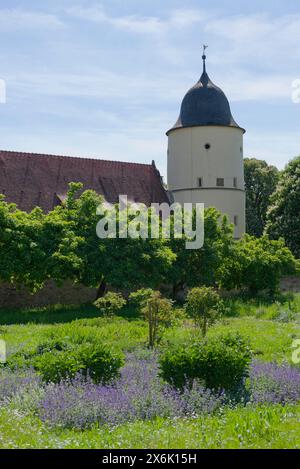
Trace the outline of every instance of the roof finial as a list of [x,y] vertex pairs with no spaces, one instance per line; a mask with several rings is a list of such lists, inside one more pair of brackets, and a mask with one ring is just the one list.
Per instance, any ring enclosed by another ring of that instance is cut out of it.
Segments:
[[203,73],[207,72],[206,71],[206,64],[205,62],[206,58],[206,54],[205,52],[208,47],[208,45],[203,45],[203,53],[202,57],[203,61]]

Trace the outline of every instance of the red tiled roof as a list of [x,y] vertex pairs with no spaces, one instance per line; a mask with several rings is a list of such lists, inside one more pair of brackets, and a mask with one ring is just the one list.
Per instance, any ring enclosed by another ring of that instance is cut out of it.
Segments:
[[85,189],[92,189],[103,196],[108,202],[117,203],[119,194],[127,195],[129,200],[144,203],[149,206],[151,202],[168,202],[168,196],[162,184],[159,172],[154,165],[110,161],[95,159],[18,152],[0,151],[0,192],[6,196],[6,200],[17,204],[20,209],[28,211],[39,205],[44,211],[50,211],[65,198],[69,182],[82,182]]

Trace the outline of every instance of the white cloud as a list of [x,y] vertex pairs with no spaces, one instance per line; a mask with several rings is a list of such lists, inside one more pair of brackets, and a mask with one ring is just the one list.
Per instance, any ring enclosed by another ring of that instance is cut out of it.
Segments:
[[[178,73],[178,75],[162,73],[153,80],[149,75],[142,73],[131,75],[130,72],[122,75],[109,71],[102,70],[87,74],[55,73],[21,73],[16,76],[5,77],[9,90],[9,99],[21,101],[36,98],[40,96],[91,98],[108,102],[113,106],[117,101],[122,108],[126,107],[129,111],[133,108],[142,108],[147,105],[157,103],[158,109],[161,109],[162,102],[166,106],[172,105],[177,102],[179,111],[179,105],[188,88],[192,86],[196,80],[193,74]],[[293,76],[271,74],[261,75],[248,73],[238,70],[233,75],[226,72],[219,75],[223,78],[215,83],[222,88],[230,102],[286,100],[292,102],[292,88]]]
[[231,62],[235,60],[264,59],[281,59],[286,55],[300,56],[299,42],[300,38],[300,14],[284,15],[275,17],[270,14],[234,15],[227,15],[221,12],[210,9],[173,9],[167,17],[130,15],[118,16],[110,16],[101,4],[95,5],[87,8],[76,6],[64,10],[69,16],[88,21],[107,24],[119,30],[141,34],[151,34],[168,38],[170,42],[166,47],[176,47],[171,42],[174,38],[170,37],[175,30],[187,29],[195,25],[201,25],[201,38],[199,35],[199,51],[202,38],[209,41],[214,52],[210,60],[220,63]]
[[66,10],[69,15],[80,19],[98,23],[106,23],[121,30],[138,33],[160,33],[163,27],[163,22],[159,18],[153,17],[141,17],[134,15],[119,17],[111,17],[105,13],[104,8],[100,5],[87,8],[79,7],[73,7]]
[[48,14],[40,12],[34,11],[26,11],[22,9],[0,9],[0,30],[3,31],[29,30],[38,29],[42,30],[47,29],[55,29],[60,28],[64,26],[61,20],[56,16],[52,14]]
[[78,7],[73,7],[66,10],[67,14],[80,19],[98,23],[105,23],[114,27],[117,29],[133,33],[144,34],[154,34],[158,35],[166,33],[173,28],[183,29],[188,27],[195,23],[202,22],[207,16],[202,10],[180,9],[172,11],[169,17],[162,19],[158,17],[150,16],[127,15],[123,16],[109,16],[101,5],[97,5],[89,8]]
[[71,129],[66,129],[62,132],[58,132],[56,128],[40,129],[39,134],[31,134],[27,132],[20,132],[17,134],[9,128],[4,128],[0,131],[2,147],[8,150],[72,156],[98,158],[117,161],[134,161],[138,163],[143,163],[150,164],[153,159],[163,175],[166,175],[167,149],[167,138],[162,134],[153,133],[143,137],[137,136],[133,129],[123,134],[118,132],[100,132],[96,129],[92,131],[75,131]]
[[238,71],[230,75],[223,75],[222,88],[229,97],[231,102],[253,101],[254,100],[259,101],[282,100],[291,101],[292,97],[292,83],[293,79],[292,75],[285,75],[267,74],[263,75],[246,73]]
[[300,50],[299,46],[300,36],[300,14],[288,15],[284,15],[276,17],[269,14],[257,14],[255,15],[248,15],[226,16],[212,19],[205,24],[205,32],[210,35],[215,41],[217,45],[220,40],[222,45],[219,49],[223,52],[216,59],[219,63],[238,61],[247,62],[251,65],[250,60],[254,64],[262,63],[268,65],[273,64],[274,68],[278,68],[283,66],[289,61],[291,62],[300,56]]
[[276,165],[281,170],[289,160],[300,154],[299,142],[300,140],[300,129],[297,131],[281,131],[277,128],[275,132],[266,131],[262,131],[257,128],[248,128],[245,136],[244,153],[246,157],[254,157],[265,160],[270,164]]
[[154,80],[146,74],[135,75],[114,73],[110,71],[105,71],[101,70],[88,75],[61,73],[35,73],[21,73],[16,76],[7,77],[7,83],[11,90],[10,93],[20,99],[28,99],[39,94],[51,96],[62,97],[74,96],[75,97],[92,97],[96,99],[102,99],[109,100],[113,104],[114,100],[118,100],[122,99],[127,103],[127,107],[144,104],[156,100],[167,102],[171,102],[179,96],[182,96],[185,90],[178,77],[162,75]]
[[177,9],[172,12],[167,22],[170,28],[174,27],[179,28],[186,28],[191,26],[197,23],[201,23],[207,20],[211,16],[211,12],[210,14],[206,11],[202,10],[190,9]]

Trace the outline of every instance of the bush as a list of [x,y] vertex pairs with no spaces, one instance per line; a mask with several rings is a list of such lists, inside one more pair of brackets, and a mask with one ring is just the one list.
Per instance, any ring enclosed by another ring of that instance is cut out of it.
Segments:
[[172,384],[177,388],[184,388],[185,385],[191,385],[194,379],[200,380],[207,388],[217,390],[234,390],[241,384],[248,373],[251,356],[251,351],[248,342],[242,338],[239,334],[229,334],[215,337],[215,338],[201,342],[197,342],[187,347],[181,347],[176,350],[169,349],[161,356],[159,360],[162,378]]
[[173,316],[172,301],[163,297],[159,291],[155,291],[151,289],[142,289],[135,292],[130,295],[130,300],[138,306],[141,313],[142,313],[148,324],[148,344],[149,348],[153,348],[161,339],[162,331],[166,328],[171,326],[174,320]]
[[153,294],[153,290],[149,288],[142,288],[130,294],[129,298],[132,305],[137,308],[140,309],[144,306],[151,297]]
[[103,315],[111,316],[115,315],[118,311],[124,307],[126,303],[126,300],[122,297],[121,293],[109,292],[102,297],[98,299],[94,302],[94,305],[100,310]]
[[259,291],[268,290],[273,296],[278,290],[281,277],[285,275],[294,275],[296,271],[295,259],[290,251],[284,244],[282,239],[276,241],[271,240],[266,236],[257,238],[246,235],[236,242],[229,255],[225,257],[216,274],[218,286],[226,290],[247,288],[252,295],[256,295]]
[[220,313],[221,300],[219,294],[211,287],[197,287],[199,288],[194,288],[188,292],[186,305],[185,306],[186,312],[193,318],[196,325],[201,328],[202,334],[204,338],[207,331],[208,326],[214,323],[218,317]]
[[52,353],[64,351],[72,349],[74,345],[64,339],[55,338],[57,339],[47,339],[41,342],[36,346],[23,349],[11,355],[8,359],[7,364],[9,368],[14,370],[19,369],[32,367],[36,359],[40,356],[47,353],[47,352]]
[[101,345],[87,344],[82,344],[75,348],[61,351],[53,351],[44,353],[33,360],[33,366],[41,375],[44,381],[57,383],[64,379],[73,378],[77,373],[81,373],[84,377],[89,376],[95,383],[107,383],[117,376],[120,368],[123,364],[123,358],[117,354],[113,354]]

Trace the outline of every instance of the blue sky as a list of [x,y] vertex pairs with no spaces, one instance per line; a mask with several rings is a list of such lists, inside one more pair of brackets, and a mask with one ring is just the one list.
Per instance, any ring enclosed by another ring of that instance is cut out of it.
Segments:
[[300,0],[231,1],[201,0],[176,1],[106,0],[45,0],[41,2],[29,0],[2,0],[0,4],[0,78],[7,83],[7,104],[0,104],[0,149],[96,157],[123,161],[148,162],[154,159],[162,174],[166,174],[167,139],[165,133],[177,119],[181,101],[185,93],[199,78],[202,68],[202,43],[209,44],[207,66],[211,79],[224,90],[230,102],[234,119],[247,130],[245,137],[245,155],[264,159],[282,168],[290,158],[300,154],[300,104],[295,104],[291,98],[293,80],[300,79]]

